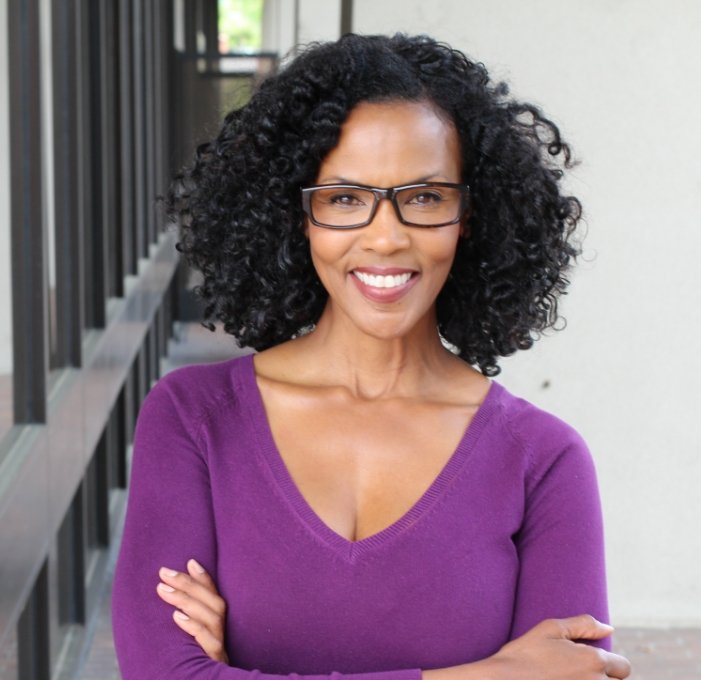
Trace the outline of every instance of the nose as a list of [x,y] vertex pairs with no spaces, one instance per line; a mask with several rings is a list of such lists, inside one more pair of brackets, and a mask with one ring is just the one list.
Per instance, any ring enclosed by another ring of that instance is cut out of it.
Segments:
[[362,244],[365,249],[374,251],[383,254],[387,254],[410,247],[410,237],[407,226],[401,223],[390,199],[383,198],[378,203],[376,212],[371,222],[361,229],[362,235]]

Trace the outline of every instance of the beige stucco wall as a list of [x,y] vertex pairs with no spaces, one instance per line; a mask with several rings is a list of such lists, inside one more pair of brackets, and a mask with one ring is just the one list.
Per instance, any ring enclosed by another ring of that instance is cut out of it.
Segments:
[[339,37],[341,12],[339,0],[265,0],[263,18],[263,49],[277,51],[283,56],[298,45],[303,45],[312,41],[335,40]]
[[[503,362],[502,383],[574,424],[589,441],[598,467],[606,522],[611,606],[615,623],[643,625],[701,625],[701,490],[701,447],[697,425],[701,407],[701,358],[696,339],[701,331],[701,269],[697,264],[701,243],[701,134],[698,123],[701,107],[701,55],[697,44],[701,33],[701,4],[691,0],[590,0],[581,3],[558,0],[431,0],[354,0],[354,30],[366,33],[425,32],[447,41],[486,63],[494,76],[512,81],[514,91],[540,103],[562,128],[582,162],[571,179],[571,187],[586,203],[586,251],[563,308],[569,324],[565,332],[545,339],[533,350]],[[328,11],[315,30],[313,11],[317,0],[299,0],[299,38],[335,38]]]
[[355,0],[354,29],[361,32],[424,31],[450,42],[485,62],[496,75],[512,80],[515,90],[541,103],[560,123],[582,161],[571,185],[585,200],[588,230],[584,259],[564,308],[570,325],[564,333],[544,340],[536,350],[504,362],[503,383],[565,418],[585,435],[597,461],[605,511],[612,612],[617,623],[701,625],[701,447],[697,427],[701,406],[701,357],[696,339],[701,332],[701,271],[697,263],[701,245],[701,133],[698,122],[701,110],[701,4],[690,0],[590,0],[580,3],[556,0],[440,1],[397,0],[387,1]]

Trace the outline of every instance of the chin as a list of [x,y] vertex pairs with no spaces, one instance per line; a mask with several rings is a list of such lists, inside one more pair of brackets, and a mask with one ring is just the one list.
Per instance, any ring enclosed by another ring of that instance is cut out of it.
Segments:
[[[406,317],[399,319],[390,319],[384,314],[385,318],[380,318],[372,322],[367,319],[355,324],[358,329],[367,336],[380,340],[401,340],[414,335],[424,327],[427,322],[425,319],[421,319],[413,321],[406,319]],[[434,322],[431,327],[436,327]]]

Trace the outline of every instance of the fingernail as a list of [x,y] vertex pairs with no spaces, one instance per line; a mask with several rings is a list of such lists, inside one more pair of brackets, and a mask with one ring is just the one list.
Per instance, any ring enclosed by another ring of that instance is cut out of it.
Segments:
[[164,592],[170,593],[175,592],[175,589],[163,583],[159,583],[158,585],[158,589]]
[[162,567],[160,571],[164,575],[172,578],[178,575],[178,571],[170,569],[163,567]]
[[194,571],[199,574],[205,574],[205,570],[194,558],[189,560],[189,564]]
[[189,620],[189,617],[184,613],[178,610],[174,613],[174,617],[183,621],[185,621]]

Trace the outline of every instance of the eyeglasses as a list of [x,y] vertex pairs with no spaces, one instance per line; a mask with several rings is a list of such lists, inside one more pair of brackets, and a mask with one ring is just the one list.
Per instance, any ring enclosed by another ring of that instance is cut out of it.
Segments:
[[437,182],[428,182],[383,189],[361,185],[339,184],[321,185],[302,188],[302,208],[313,224],[322,227],[334,229],[351,229],[366,226],[374,219],[379,203],[383,199],[390,199],[400,222],[406,225],[420,227],[439,227],[457,223],[462,219],[469,207],[469,187],[464,184]]

